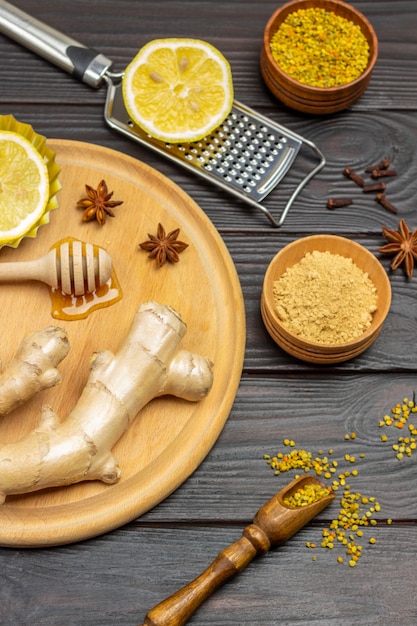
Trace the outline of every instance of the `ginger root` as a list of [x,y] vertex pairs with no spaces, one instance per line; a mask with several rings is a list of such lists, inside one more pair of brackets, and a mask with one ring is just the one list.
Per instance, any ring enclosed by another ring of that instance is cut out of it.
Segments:
[[6,415],[23,404],[39,391],[53,386],[61,381],[61,377],[56,367],[67,355],[69,350],[69,344],[67,336],[64,330],[53,326],[49,326],[43,330],[29,334],[22,341],[13,359],[7,366],[0,376],[0,416]]
[[207,395],[213,383],[212,364],[209,359],[177,348],[186,331],[186,326],[177,312],[169,306],[148,302],[139,307],[129,332],[116,354],[106,351],[98,352],[93,360],[88,380],[78,401],[66,419],[62,423],[50,407],[43,407],[39,426],[21,440],[0,446],[0,504],[8,494],[19,494],[89,480],[97,479],[109,484],[115,483],[120,478],[120,468],[111,450],[141,409],[152,399],[159,396],[169,394],[192,401],[198,401]]

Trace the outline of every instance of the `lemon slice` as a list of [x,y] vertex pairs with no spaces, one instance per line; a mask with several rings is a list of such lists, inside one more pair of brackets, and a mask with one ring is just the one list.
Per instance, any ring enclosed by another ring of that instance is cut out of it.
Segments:
[[41,218],[49,200],[49,178],[47,166],[43,158],[33,145],[24,137],[12,131],[0,131],[0,246],[24,235]]
[[171,38],[151,41],[141,49],[125,70],[122,87],[125,106],[133,121],[151,136],[169,143],[194,142],[206,136],[223,122],[232,108],[233,100],[233,85],[230,65],[223,55],[209,43],[197,39]]

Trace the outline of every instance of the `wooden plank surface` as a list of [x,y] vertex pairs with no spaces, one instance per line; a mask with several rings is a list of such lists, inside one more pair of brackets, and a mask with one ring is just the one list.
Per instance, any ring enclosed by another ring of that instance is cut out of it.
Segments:
[[[338,512],[337,501],[288,543],[257,560],[209,599],[189,621],[197,626],[285,625],[356,626],[414,626],[417,622],[416,534],[417,512],[416,454],[399,462],[391,447],[397,432],[379,428],[378,422],[392,406],[416,390],[417,350],[416,276],[409,282],[399,270],[390,274],[393,296],[391,311],[380,337],[366,353],[352,361],[332,367],[317,367],[291,359],[274,344],[262,324],[259,307],[263,276],[272,257],[284,245],[300,236],[325,232],[351,237],[378,255],[377,248],[382,244],[381,225],[396,229],[400,216],[416,229],[417,159],[417,58],[417,3],[413,0],[358,0],[352,3],[370,19],[379,37],[379,58],[368,90],[349,110],[320,119],[286,110],[269,94],[260,77],[259,58],[263,28],[279,2],[164,0],[147,2],[98,0],[66,2],[16,0],[16,5],[112,58],[116,69],[121,71],[142,44],[155,37],[176,36],[202,37],[217,46],[231,61],[237,99],[315,142],[326,153],[327,165],[297,199],[282,229],[274,230],[261,214],[107,128],[102,116],[106,89],[92,90],[0,34],[0,114],[12,113],[49,137],[86,141],[118,150],[149,164],[173,180],[196,201],[218,229],[236,265],[244,296],[247,325],[243,376],[226,426],[205,461],[176,492],[142,517],[121,528],[89,541],[40,550],[0,548],[0,624],[7,626],[40,624],[50,626],[138,625],[153,606],[200,573],[225,546],[236,540],[261,505],[285,484],[290,475],[275,476],[262,456],[283,450],[283,438],[293,439],[299,447],[315,452],[332,448],[342,468],[345,454],[362,453],[366,456],[355,464],[359,475],[350,479],[351,488],[378,499],[382,507],[372,531],[377,543],[370,546],[368,528],[363,539],[363,555],[355,569],[336,562],[340,549],[306,549],[306,541],[319,543],[322,530]],[[399,176],[389,182],[389,198],[398,208],[398,216],[389,214],[341,175],[346,164],[359,170],[386,154],[392,157]],[[267,201],[272,210],[279,212],[311,156],[304,150],[293,169]],[[329,195],[352,195],[354,202],[349,208],[330,212],[325,205]],[[358,435],[354,441],[343,438],[353,430]],[[387,443],[380,441],[382,431],[390,435]]]

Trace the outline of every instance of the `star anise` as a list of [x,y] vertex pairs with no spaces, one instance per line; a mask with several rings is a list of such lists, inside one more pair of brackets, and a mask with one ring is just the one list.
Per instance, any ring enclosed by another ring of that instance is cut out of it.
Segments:
[[390,255],[395,255],[390,267],[393,271],[402,265],[408,278],[412,278],[415,261],[417,261],[417,229],[411,233],[404,219],[400,219],[399,226],[397,232],[382,226],[382,232],[388,243],[377,250],[380,252]]
[[157,229],[157,234],[155,235],[148,234],[148,240],[138,245],[140,248],[149,252],[149,258],[154,258],[156,261],[157,267],[162,267],[165,263],[167,261],[171,263],[177,263],[179,260],[179,254],[188,247],[188,244],[178,240],[180,229],[178,228],[172,231],[167,234],[161,223],[159,223]]
[[115,216],[111,209],[122,204],[124,201],[111,201],[114,192],[108,192],[107,184],[102,179],[98,186],[97,190],[86,184],[85,186],[87,197],[81,198],[77,203],[77,207],[84,210],[82,221],[87,222],[96,219],[100,225],[104,225],[106,219],[106,215],[113,217]]

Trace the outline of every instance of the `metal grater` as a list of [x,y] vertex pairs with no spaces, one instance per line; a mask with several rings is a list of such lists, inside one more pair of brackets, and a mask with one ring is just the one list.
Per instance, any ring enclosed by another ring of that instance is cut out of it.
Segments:
[[[240,199],[261,210],[267,217],[273,226],[278,227],[282,225],[291,206],[302,189],[308,182],[325,164],[325,157],[313,143],[265,117],[239,102],[235,101],[228,117],[214,132],[204,139],[193,143],[175,144],[165,143],[148,135],[130,119],[124,104],[121,86],[122,74],[109,74],[107,98],[105,112],[105,120],[111,127],[160,154],[178,163]],[[278,221],[261,202],[279,183],[291,167],[303,143],[311,148],[317,157],[318,163],[300,182],[289,199]]]
[[[203,140],[194,143],[172,144],[164,143],[149,136],[130,119],[123,102],[122,85],[123,74],[110,72],[112,61],[32,17],[4,0],[0,0],[0,31],[47,59],[89,85],[98,88],[105,80],[108,88],[104,116],[108,125],[126,136],[185,167],[240,199],[261,210],[275,228],[282,225],[295,199],[306,184],[325,164],[324,154],[313,143],[236,101],[229,115],[216,130]],[[299,183],[288,200],[279,220],[275,219],[269,210],[262,204],[262,200],[277,186],[290,168],[303,144],[311,148],[319,162]]]

